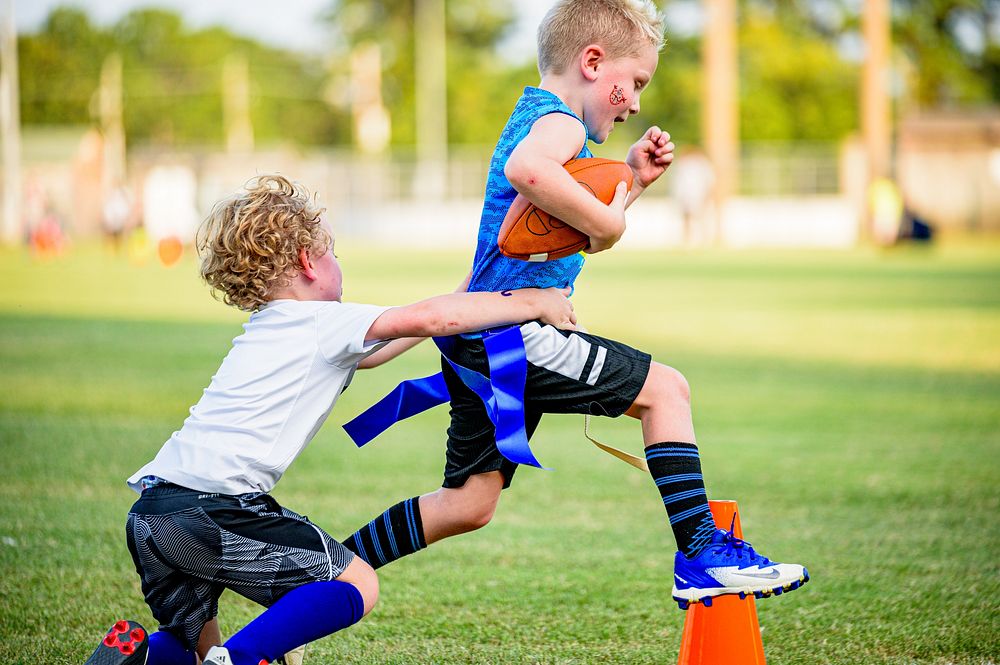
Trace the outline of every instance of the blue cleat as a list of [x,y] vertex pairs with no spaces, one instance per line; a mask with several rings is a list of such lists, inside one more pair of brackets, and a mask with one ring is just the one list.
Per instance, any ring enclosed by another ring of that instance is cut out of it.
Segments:
[[716,596],[732,594],[744,598],[752,595],[756,598],[768,597],[797,589],[809,580],[808,572],[802,565],[777,563],[755,552],[750,544],[734,536],[731,530],[718,529],[702,552],[692,559],[688,559],[679,551],[675,556],[674,585],[672,591],[673,598],[683,610],[687,604],[701,602],[707,607],[711,606],[711,599]]

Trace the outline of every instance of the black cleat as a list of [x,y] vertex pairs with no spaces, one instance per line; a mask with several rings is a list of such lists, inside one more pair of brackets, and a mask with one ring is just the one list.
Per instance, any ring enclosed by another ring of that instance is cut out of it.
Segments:
[[114,624],[84,665],[146,665],[148,651],[148,633],[139,623],[122,619]]

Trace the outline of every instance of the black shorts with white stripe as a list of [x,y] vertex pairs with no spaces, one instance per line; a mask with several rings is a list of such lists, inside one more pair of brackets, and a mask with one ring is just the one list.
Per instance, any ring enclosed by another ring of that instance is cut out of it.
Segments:
[[[525,391],[525,416],[527,433],[530,438],[544,413],[574,413],[616,417],[625,413],[639,395],[648,374],[651,360],[650,355],[613,340],[581,332],[560,330],[551,326],[533,322],[520,326],[528,364]],[[470,476],[496,470],[503,472],[505,488],[509,486],[517,465],[504,458],[496,446],[494,428],[479,397],[466,387],[446,362],[442,361],[443,372],[451,397],[451,415],[443,486],[449,488],[461,487]],[[488,375],[488,362],[483,341],[461,338],[457,341],[455,361],[464,366]]]
[[204,624],[217,615],[219,597],[226,588],[267,607],[287,592],[306,583],[337,578],[354,558],[354,554],[303,516],[280,506],[269,494],[255,494],[235,496],[205,493],[167,483],[146,489],[132,507],[127,519],[126,536],[146,601],[160,626],[194,649]]

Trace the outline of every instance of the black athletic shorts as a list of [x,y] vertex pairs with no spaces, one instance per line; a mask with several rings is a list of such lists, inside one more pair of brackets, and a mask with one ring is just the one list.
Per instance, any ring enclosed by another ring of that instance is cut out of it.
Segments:
[[161,627],[194,649],[204,624],[218,614],[218,598],[226,587],[262,605],[269,606],[287,592],[309,582],[336,579],[354,558],[354,554],[304,517],[282,507],[268,494],[227,495],[204,493],[165,482],[144,490],[127,517],[126,537],[146,601]]
[[[529,439],[544,413],[574,413],[618,417],[628,410],[639,394],[648,375],[651,359],[650,355],[615,341],[581,332],[560,330],[552,326],[532,322],[520,326],[528,363],[525,391],[525,424]],[[443,358],[443,372],[451,397],[450,423],[443,486],[447,488],[461,487],[470,476],[496,470],[503,472],[505,488],[509,486],[517,465],[503,457],[496,445],[494,428],[479,397],[464,384]],[[480,339],[458,338],[456,348],[456,363],[488,375],[489,371],[485,347]]]

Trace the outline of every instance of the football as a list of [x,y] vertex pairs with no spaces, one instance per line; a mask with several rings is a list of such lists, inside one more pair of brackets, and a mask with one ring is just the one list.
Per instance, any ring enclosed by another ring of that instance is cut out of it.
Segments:
[[[503,256],[533,262],[540,262],[566,257],[585,249],[589,244],[589,239],[586,235],[540,209],[518,193],[506,215],[498,235],[498,246]],[[632,185],[632,170],[623,162],[600,158],[582,158],[569,161],[564,166],[577,182],[605,204],[609,204],[613,199],[618,182],[625,181],[630,190]]]

